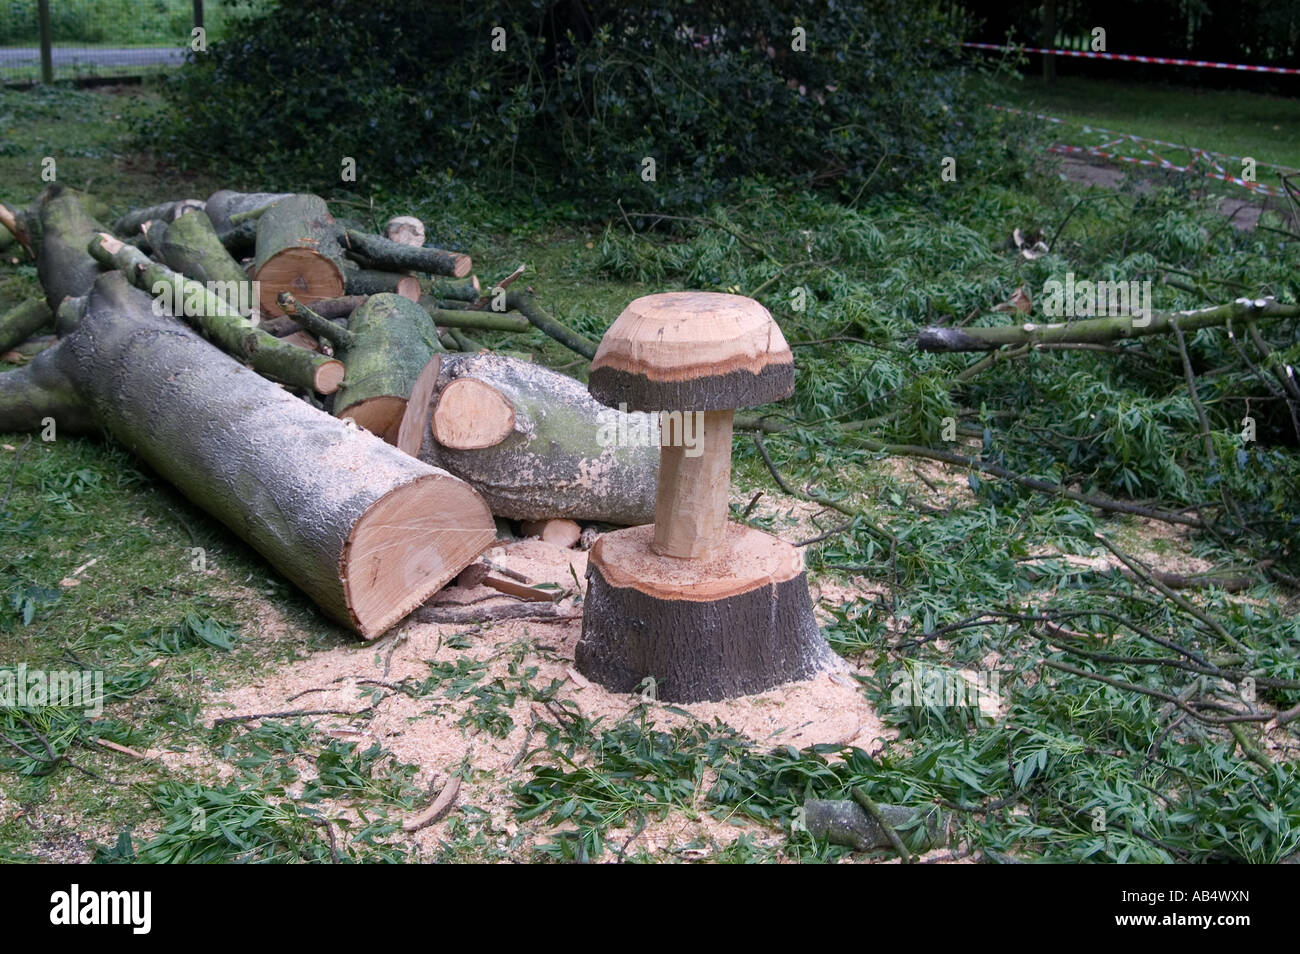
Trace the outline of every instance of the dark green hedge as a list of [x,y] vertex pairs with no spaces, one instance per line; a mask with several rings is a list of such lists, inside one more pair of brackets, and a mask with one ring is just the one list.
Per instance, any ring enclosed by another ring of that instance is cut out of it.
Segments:
[[[361,186],[393,188],[418,178],[450,174],[488,190],[522,189],[608,211],[617,197],[641,209],[695,204],[724,192],[740,177],[762,177],[842,192],[932,188],[943,156],[971,156],[982,112],[966,91],[952,24],[938,8],[924,3],[871,2],[847,4],[826,0],[794,5],[758,0],[706,0],[649,5],[557,0],[410,3],[399,0],[285,0],[248,21],[165,84],[168,106],[141,130],[151,146],[185,162],[213,166],[233,181],[264,186],[338,188],[342,157],[355,157]],[[656,182],[642,181],[643,158],[655,158]],[[806,53],[792,50],[794,28],[806,29]],[[492,50],[493,28],[505,28],[506,52]]]

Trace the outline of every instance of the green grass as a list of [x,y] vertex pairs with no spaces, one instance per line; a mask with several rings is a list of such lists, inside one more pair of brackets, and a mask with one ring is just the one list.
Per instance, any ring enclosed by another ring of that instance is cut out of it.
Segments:
[[[1093,80],[1076,77],[1059,77],[1053,89],[1044,88],[1040,78],[1027,75],[1018,81],[1001,79],[994,87],[995,103],[1042,113],[1071,121],[1067,126],[1048,125],[1043,135],[1074,145],[1098,145],[1106,139],[1082,129],[1087,124],[1142,136],[1300,169],[1300,142],[1293,132],[1300,126],[1300,99],[1275,97],[1252,93],[1131,84],[1112,80]],[[1163,157],[1180,164],[1186,163],[1187,154],[1172,150]]]
[[[572,222],[561,209],[483,200],[467,183],[413,173],[409,195],[335,196],[334,210],[375,225],[397,211],[422,215],[435,242],[472,251],[485,283],[527,262],[527,280],[554,315],[597,338],[633,296],[675,288],[735,289],[761,298],[797,347],[798,392],[781,411],[802,423],[765,441],[792,486],[832,498],[857,516],[822,514],[822,525],[848,524],[805,553],[813,582],[845,583],[858,573],[889,587],[882,599],[850,594],[825,631],[835,650],[867,668],[861,691],[901,736],[870,755],[752,745],[724,726],[693,722],[664,732],[643,705],[616,723],[596,723],[558,701],[557,687],[537,676],[538,638],[492,647],[491,634],[448,638],[448,654],[394,692],[454,708],[465,734],[495,741],[546,705],[526,771],[504,780],[463,765],[438,766],[498,792],[491,805],[463,798],[432,852],[417,852],[397,832],[398,820],[424,801],[411,767],[377,746],[339,741],[304,718],[204,728],[197,723],[206,697],[321,650],[356,644],[246,547],[110,441],[0,434],[0,525],[0,664],[105,669],[114,695],[100,718],[0,709],[0,752],[0,858],[195,861],[608,860],[646,823],[707,815],[741,828],[708,848],[716,862],[846,859],[847,850],[814,842],[792,825],[805,797],[839,797],[861,785],[879,802],[955,804],[962,844],[990,859],[1274,861],[1298,850],[1294,747],[1264,768],[1222,729],[1179,724],[1158,699],[1047,666],[1050,660],[1155,691],[1203,693],[1212,704],[1231,705],[1245,669],[1259,680],[1259,702],[1279,710],[1300,701],[1294,597],[1259,573],[1262,558],[1296,573],[1300,466],[1286,413],[1216,331],[1188,343],[1223,467],[1206,463],[1175,346],[1160,338],[1123,354],[1038,352],[954,385],[971,356],[918,355],[909,342],[917,326],[949,316],[991,322],[990,306],[1064,271],[1155,278],[1156,308],[1183,308],[1264,290],[1296,300],[1297,246],[1271,234],[1239,235],[1183,188],[1098,200],[1049,178],[964,184],[933,209],[876,199],[855,209],[749,182],[735,202],[700,210],[700,219],[658,231],[633,208],[604,227]],[[40,189],[40,158],[58,156],[60,181],[89,188],[116,206],[207,193],[217,186],[131,152],[123,119],[151,92],[0,91],[0,200],[23,204]],[[972,452],[1027,473],[1097,492],[1202,508],[1222,519],[1220,533],[1165,537],[1133,518],[1105,519],[1086,507],[951,470],[963,487],[950,500],[933,496],[905,459],[884,460],[863,438],[938,446],[944,417],[956,417]],[[1116,572],[1088,574],[1044,554],[1092,554],[1098,533],[1173,566],[1190,554],[1257,579],[1249,592],[1187,594],[1252,657],[1246,664],[1206,620]],[[892,704],[894,676],[917,665],[999,671],[1009,715],[984,725],[969,707]],[[489,345],[526,351],[581,378],[587,363],[539,335],[485,337]],[[751,438],[739,435],[733,460],[737,487],[778,495]],[[1070,215],[1051,254],[1031,263],[1005,247],[1011,228],[1054,230]],[[1141,637],[1144,630],[1212,662],[1231,677],[1199,686],[1172,649]],[[0,265],[0,308],[37,291],[33,267]],[[141,749],[187,749],[193,760],[173,769],[120,756],[95,740]],[[1300,364],[1295,327],[1261,327],[1280,359]],[[1246,448],[1233,435],[1247,398],[1260,423],[1261,446]],[[1093,635],[1082,644],[1015,617],[1037,613]],[[1246,512],[1244,528],[1220,511],[1225,485]],[[753,521],[785,536],[790,530],[779,515]],[[663,860],[633,841],[627,861]],[[483,647],[509,664],[490,674]],[[809,307],[795,311],[794,289],[807,289]],[[519,830],[499,835],[502,812]]]

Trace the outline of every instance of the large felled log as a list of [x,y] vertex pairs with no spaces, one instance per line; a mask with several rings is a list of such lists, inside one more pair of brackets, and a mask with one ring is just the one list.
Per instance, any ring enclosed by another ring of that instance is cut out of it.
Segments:
[[132,283],[152,294],[164,295],[171,311],[191,322],[222,349],[246,362],[265,377],[302,389],[325,394],[336,392],[344,376],[344,367],[340,361],[296,347],[263,331],[202,285],[150,259],[137,249],[101,232],[88,244],[89,252],[106,265],[123,271]]
[[348,418],[391,443],[396,442],[407,399],[418,377],[435,353],[442,351],[434,325],[426,312],[410,300],[394,294],[377,294],[369,297],[363,305],[351,313],[347,329],[322,318],[287,295],[282,298],[282,306],[311,333],[332,340],[337,355],[346,365],[346,376],[335,396],[334,413],[341,418]]
[[23,342],[39,331],[53,325],[53,315],[45,300],[33,298],[19,305],[0,316],[0,351],[5,351]]
[[261,212],[280,200],[289,197],[291,193],[244,193],[228,190],[219,190],[207,198],[204,208],[218,234],[226,232],[240,223],[231,220],[243,216],[245,221],[253,221],[249,217]]
[[91,212],[89,198],[76,190],[55,185],[49,187],[36,202],[41,230],[41,236],[37,258],[38,277],[45,290],[49,307],[53,312],[65,297],[86,295],[99,273],[99,266],[86,249],[92,238],[104,229]]
[[467,480],[486,498],[495,514],[516,519],[537,520],[557,517],[625,524],[643,523],[653,519],[658,455],[658,420],[647,414],[621,414],[594,401],[580,383],[564,375],[522,360],[490,354],[444,354],[437,366],[430,365],[413,388],[397,445]]
[[992,327],[928,327],[918,333],[917,344],[919,350],[933,352],[959,352],[994,350],[1005,345],[1044,344],[1095,344],[1173,332],[1174,322],[1184,332],[1225,325],[1229,320],[1259,320],[1300,317],[1300,305],[1279,303],[1271,297],[1259,299],[1240,298],[1230,303],[1205,308],[1169,313],[1154,312],[1148,316],[1122,316],[1082,319],[1060,323],[1027,323]]
[[353,229],[346,231],[346,239],[349,250],[363,257],[374,267],[395,271],[420,271],[436,275],[445,275],[459,278],[467,276],[472,271],[472,261],[469,256],[434,248],[413,247]]
[[118,218],[113,225],[113,231],[120,237],[126,238],[135,235],[147,223],[151,221],[170,222],[189,211],[203,210],[205,205],[204,200],[194,199],[181,199],[134,210]]
[[[111,272],[96,283],[80,328],[25,368],[0,375],[0,429],[32,429],[46,413],[71,426],[93,421],[248,543],[332,617],[369,639],[380,635],[458,574],[495,538],[494,523],[484,501],[459,479],[405,455],[369,434],[312,407],[217,350],[174,319],[154,314],[152,296],[130,286],[120,272]],[[15,395],[26,390],[26,414],[15,413]]]
[[256,305],[252,300],[251,286],[244,270],[223,246],[206,213],[201,210],[189,209],[167,225],[155,245],[151,239],[155,252],[170,268],[206,285],[210,291],[244,316],[252,313]]
[[319,196],[303,194],[283,198],[268,207],[258,220],[254,276],[259,285],[261,311],[269,316],[282,314],[276,299],[281,292],[289,292],[297,301],[308,305],[318,299],[339,297],[345,292],[345,284],[340,243],[342,231]]

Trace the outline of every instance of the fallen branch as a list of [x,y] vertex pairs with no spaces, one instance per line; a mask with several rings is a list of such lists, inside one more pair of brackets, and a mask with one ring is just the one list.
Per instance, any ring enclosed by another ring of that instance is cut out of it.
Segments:
[[1201,309],[1167,313],[1152,313],[1143,325],[1140,317],[1126,316],[1086,319],[1062,323],[1040,324],[1029,322],[1023,324],[991,327],[927,327],[918,334],[917,347],[926,352],[952,352],[994,350],[1003,346],[1048,343],[1101,343],[1173,332],[1175,321],[1185,331],[1224,325],[1230,320],[1239,319],[1265,320],[1300,316],[1300,305],[1279,303],[1270,297],[1259,299],[1239,298],[1233,302]]

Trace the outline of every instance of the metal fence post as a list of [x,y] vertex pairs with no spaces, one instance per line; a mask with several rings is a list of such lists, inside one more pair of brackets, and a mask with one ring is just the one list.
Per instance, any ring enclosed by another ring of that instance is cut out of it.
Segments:
[[52,39],[49,0],[38,0],[38,16],[40,47],[42,79],[44,83],[49,84],[53,83]]

